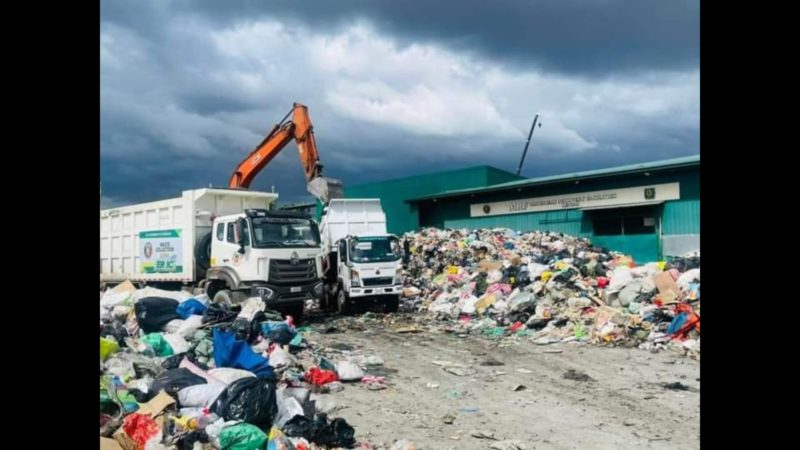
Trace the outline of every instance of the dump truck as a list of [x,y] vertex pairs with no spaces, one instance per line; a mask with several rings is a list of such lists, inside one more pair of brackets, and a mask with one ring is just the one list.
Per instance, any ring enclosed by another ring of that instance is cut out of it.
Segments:
[[268,210],[279,195],[272,193],[239,190],[206,188],[184,191],[180,197],[100,211],[100,275],[101,287],[126,281],[173,290],[188,287],[205,288],[208,295],[216,303],[234,304],[252,296],[260,296],[269,307],[300,318],[306,300],[320,297],[323,293],[319,230],[315,222],[304,215]]
[[309,193],[324,203],[343,196],[342,181],[322,176],[322,167],[307,107],[295,102],[291,110],[237,166],[230,177],[227,189],[200,189],[184,191],[180,197],[101,211],[101,252],[100,273],[101,285],[126,281],[175,288],[194,286],[205,288],[209,297],[216,303],[234,304],[253,296],[260,296],[269,307],[300,317],[306,300],[321,296],[324,292],[322,280],[320,236],[317,224],[307,216],[270,210],[269,206],[277,199],[277,194],[248,190],[256,176],[290,141],[295,140]]
[[321,309],[336,309],[345,314],[352,312],[357,303],[381,302],[385,312],[397,312],[403,287],[402,272],[402,251],[398,236],[387,233],[386,218],[379,199],[332,199],[324,209],[320,224],[322,247],[322,264],[325,292],[320,299]]

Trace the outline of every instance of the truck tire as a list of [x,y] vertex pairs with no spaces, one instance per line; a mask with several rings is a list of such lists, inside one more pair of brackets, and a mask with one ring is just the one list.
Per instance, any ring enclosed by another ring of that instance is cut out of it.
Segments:
[[231,306],[244,302],[248,298],[247,294],[241,291],[233,291],[226,289],[222,289],[215,293],[213,300],[213,303]]
[[210,232],[198,241],[195,247],[194,252],[196,264],[202,273],[203,272],[207,271],[210,267],[212,233]]
[[337,303],[338,309],[340,314],[345,315],[351,315],[353,312],[353,307],[352,302],[347,294],[344,289],[340,288],[337,295]]
[[398,295],[396,296],[388,296],[384,301],[384,313],[394,313],[398,312],[399,308],[400,296]]

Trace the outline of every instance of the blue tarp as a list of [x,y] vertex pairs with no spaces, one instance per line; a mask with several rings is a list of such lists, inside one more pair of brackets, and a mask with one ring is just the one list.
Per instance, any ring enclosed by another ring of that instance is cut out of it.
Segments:
[[198,300],[192,298],[185,301],[179,304],[176,309],[176,313],[184,320],[188,318],[192,315],[203,315],[206,309],[206,306]]
[[229,331],[222,331],[216,328],[213,331],[214,355],[216,367],[226,367],[247,370],[254,373],[258,378],[274,378],[273,370],[269,363],[268,359],[254,352],[245,340],[236,340],[235,332]]

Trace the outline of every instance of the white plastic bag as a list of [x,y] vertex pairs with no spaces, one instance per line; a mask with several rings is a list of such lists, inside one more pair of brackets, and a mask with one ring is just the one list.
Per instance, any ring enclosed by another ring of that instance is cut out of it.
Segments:
[[242,310],[237,317],[239,318],[243,318],[249,321],[252,321],[258,312],[263,312],[266,308],[266,304],[260,298],[256,297],[253,297],[246,299],[242,306]]
[[356,364],[350,361],[341,361],[336,364],[336,371],[341,381],[360,381],[365,375],[362,369]]
[[131,292],[114,292],[110,290],[104,293],[100,301],[100,305],[104,308],[109,310],[119,305],[128,304],[127,302],[131,299],[132,295]]
[[269,365],[276,368],[283,367],[290,365],[295,362],[294,357],[281,347],[276,346],[273,351],[269,355]]
[[188,340],[192,338],[197,330],[203,325],[202,322],[203,316],[197,315],[191,315],[185,320],[184,320],[175,332],[175,333],[182,336]]
[[136,290],[131,296],[132,303],[137,303],[140,299],[148,297],[155,297],[170,298],[180,302],[182,302],[192,297],[192,295],[184,291],[170,291],[158,289],[150,287],[146,287],[143,289]]
[[192,407],[210,407],[212,404],[226,388],[226,385],[221,383],[209,383],[190,386],[180,390],[178,393],[178,400],[181,406]]
[[232,368],[216,368],[208,371],[208,374],[221,381],[226,384],[230,384],[239,379],[249,377],[253,377],[257,376],[254,373],[244,370]]
[[281,389],[276,392],[276,397],[278,408],[278,414],[273,425],[281,428],[290,419],[297,415],[305,415],[302,406],[295,397],[288,393],[287,393],[285,389]]
[[163,336],[164,340],[168,343],[173,350],[174,354],[176,355],[188,352],[191,347],[189,343],[182,336],[178,334],[164,333]]
[[183,319],[175,319],[166,323],[163,328],[163,331],[167,333],[177,333],[181,326],[183,325],[184,321]]
[[621,266],[614,269],[614,270],[610,276],[610,281],[608,287],[607,285],[606,293],[610,294],[619,292],[629,283],[634,279],[631,273],[629,268],[625,266]]

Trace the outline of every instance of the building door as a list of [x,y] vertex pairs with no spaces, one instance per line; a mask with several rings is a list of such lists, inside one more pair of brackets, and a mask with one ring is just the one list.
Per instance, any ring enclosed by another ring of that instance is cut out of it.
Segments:
[[635,262],[641,264],[660,260],[659,229],[660,206],[655,206],[648,206],[606,209],[585,211],[591,221],[593,232],[592,243],[632,256]]

